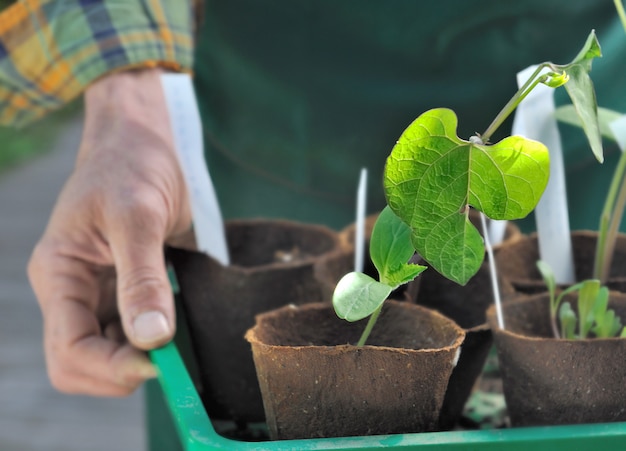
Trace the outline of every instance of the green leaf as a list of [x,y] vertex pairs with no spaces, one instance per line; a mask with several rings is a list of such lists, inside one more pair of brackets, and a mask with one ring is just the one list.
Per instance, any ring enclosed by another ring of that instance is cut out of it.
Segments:
[[552,88],[557,88],[567,83],[569,79],[569,75],[564,71],[559,73],[555,72],[551,72],[545,75],[542,83]]
[[619,333],[622,328],[621,322],[620,318],[616,316],[614,310],[611,309],[605,312],[601,315],[596,318],[596,323],[594,327],[593,326],[593,331],[597,338],[608,338],[615,337]]
[[597,160],[602,163],[604,159],[603,154],[602,142],[597,112],[597,102],[593,83],[589,75],[591,68],[593,59],[602,56],[600,45],[593,30],[587,39],[585,45],[574,60],[569,65],[561,66],[569,76],[569,82],[565,84],[565,88],[570,98],[581,121],[582,127],[586,135],[592,150]]
[[407,263],[413,255],[415,251],[411,242],[411,229],[401,220],[397,217],[389,207],[385,207],[379,215],[373,228],[370,240],[370,256],[379,274],[380,282],[395,288],[403,284],[411,281],[427,268],[424,266]]
[[561,337],[567,339],[575,339],[575,329],[577,320],[575,312],[573,311],[569,302],[564,302],[561,306],[559,310],[559,318],[561,325]]
[[341,318],[351,322],[360,320],[369,316],[384,302],[394,288],[382,283],[381,283],[362,273],[356,272],[351,272],[342,277],[335,288],[332,301],[336,314]]
[[600,281],[596,279],[584,280],[578,294],[578,312],[580,320],[579,333],[580,338],[586,338],[593,325],[594,320],[593,309],[600,292]]
[[411,240],[416,250],[436,270],[457,283],[464,284],[477,272],[484,259],[484,245],[481,235],[469,220],[467,206],[471,205],[491,218],[512,220],[524,217],[534,209],[546,186],[549,174],[549,156],[547,148],[541,143],[519,137],[509,137],[494,145],[485,145],[461,139],[456,135],[457,119],[453,110],[440,108],[428,111],[418,117],[402,134],[387,160],[384,178],[384,186],[389,206],[411,229]]
[[594,317],[600,317],[607,311],[609,299],[609,292],[606,287],[602,287],[599,291],[594,304],[592,313]]
[[[600,132],[603,137],[616,142],[616,138],[609,125],[609,124],[622,116],[622,113],[607,108],[599,107],[597,109]],[[582,127],[580,119],[573,105],[569,104],[560,107],[556,109],[555,114],[556,119],[559,121],[573,126]]]
[[601,57],[602,55],[601,47],[595,33],[595,30],[592,30],[588,36],[586,41],[582,48],[577,55],[572,61],[569,65],[579,64],[585,67],[590,71],[591,69],[592,60],[597,57]]
[[549,294],[550,298],[550,303],[551,315],[556,316],[558,306],[555,301],[556,301],[555,292],[556,294],[556,279],[553,271],[549,264],[544,261],[540,260],[535,263],[548,289]]
[[582,123],[582,127],[586,135],[594,155],[601,164],[604,160],[601,134],[597,114],[597,103],[593,84],[586,70],[582,66],[578,65],[572,67],[569,71],[570,79],[565,88],[569,95],[580,118]]
[[616,316],[614,310],[608,309],[609,295],[609,291],[607,287],[602,287],[596,299],[596,301],[593,307],[593,313],[594,325],[591,330],[597,338],[603,338],[614,337],[619,333],[622,328],[622,326],[620,318]]

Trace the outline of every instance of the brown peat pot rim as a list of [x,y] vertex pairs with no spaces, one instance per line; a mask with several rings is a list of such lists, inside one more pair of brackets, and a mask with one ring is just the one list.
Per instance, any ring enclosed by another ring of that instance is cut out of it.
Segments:
[[[290,304],[269,312],[262,313],[256,316],[256,324],[246,332],[246,339],[269,349],[275,349],[288,348],[298,350],[317,350],[330,355],[348,349],[352,349],[357,352],[361,349],[372,349],[381,352],[385,352],[402,350],[405,354],[412,354],[417,353],[421,354],[445,351],[457,348],[459,352],[466,336],[466,330],[457,325],[454,321],[439,312],[416,305],[394,300],[385,300],[388,307],[394,303],[400,304],[414,310],[422,310],[424,314],[437,319],[446,324],[446,328],[454,332],[454,337],[447,345],[434,342],[432,347],[418,349],[393,346],[366,344],[360,347],[350,343],[329,345],[313,344],[292,345],[288,344],[271,344],[258,336],[257,331],[263,321],[268,318],[286,310],[300,311],[305,310],[325,310],[333,307],[329,303],[315,302],[299,305]],[[352,324],[338,317],[337,322],[345,321],[347,327]]]
[[416,432],[437,430],[442,406],[450,376],[459,357],[465,331],[452,320],[432,310],[404,302],[387,300],[370,337],[370,344],[361,347],[351,344],[357,341],[367,320],[351,323],[337,317],[330,303],[310,303],[295,307],[288,305],[256,316],[256,325],[247,331],[246,338],[251,342],[271,439],[338,437]]
[[[492,325],[492,330],[497,333],[510,336],[522,341],[533,342],[538,342],[548,340],[555,342],[581,343],[581,346],[586,343],[599,344],[603,342],[612,342],[625,339],[622,337],[600,338],[593,337],[582,339],[575,339],[557,338],[552,335],[548,336],[530,335],[525,332],[519,332],[508,328],[507,323],[506,312],[523,305],[533,303],[539,303],[543,300],[545,304],[549,304],[549,296],[548,292],[543,292],[530,295],[521,295],[519,299],[512,299],[504,304],[502,308],[504,319],[504,329],[500,328],[497,321],[495,305],[490,306],[487,312],[488,323]],[[617,296],[622,299],[626,299],[624,293],[614,291],[610,291],[610,298]],[[565,300],[573,301],[575,295],[571,294],[565,297]],[[609,309],[611,307],[609,302]]]
[[[326,226],[320,224],[306,223],[278,218],[251,218],[247,219],[235,219],[227,221],[228,231],[227,239],[229,246],[229,250],[233,255],[232,243],[230,237],[248,228],[256,231],[262,227],[274,228],[281,227],[295,231],[299,234],[303,231],[308,232],[318,240],[327,240],[325,249],[313,255],[299,256],[295,259],[290,261],[268,261],[264,263],[257,263],[253,265],[241,263],[236,257],[236,252],[229,265],[231,270],[245,274],[252,274],[273,269],[279,270],[285,268],[297,268],[311,265],[323,259],[331,258],[345,252],[341,247],[341,239],[338,233]],[[249,240],[244,240],[245,244],[250,245]]]
[[[539,271],[533,263],[540,258],[538,247],[538,232],[532,232],[500,248],[496,254],[496,261],[508,280],[518,292],[533,294],[545,292],[547,289]],[[571,231],[570,235],[574,254],[576,278],[581,280],[592,277],[593,267],[593,262],[595,255],[598,232],[593,230],[581,229]],[[620,275],[626,264],[626,234],[619,233],[615,244],[611,274],[607,282],[608,287],[622,292],[622,287],[626,286],[626,277]]]

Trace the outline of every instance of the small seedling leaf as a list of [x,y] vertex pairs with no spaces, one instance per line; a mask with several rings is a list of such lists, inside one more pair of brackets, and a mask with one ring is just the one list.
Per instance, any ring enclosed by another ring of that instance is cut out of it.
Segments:
[[550,298],[550,302],[551,310],[552,314],[556,314],[556,310],[558,306],[555,304],[556,298],[556,279],[553,271],[549,264],[542,260],[536,261],[536,265],[548,289],[549,294]]
[[609,293],[608,288],[602,287],[599,291],[594,304],[592,313],[594,317],[599,317],[603,315],[607,311],[608,307],[609,297]]
[[620,318],[616,316],[614,310],[608,309],[609,295],[609,291],[607,287],[602,287],[599,292],[593,307],[593,316],[594,324],[591,330],[597,338],[605,338],[614,337],[621,332],[622,326]]
[[561,306],[559,310],[559,318],[561,325],[561,337],[567,339],[576,339],[575,332],[576,324],[577,320],[576,315],[572,308],[570,302],[564,302]]
[[394,287],[389,286],[379,282],[367,275],[359,272],[351,272],[342,277],[335,288],[332,301],[336,314],[341,318],[351,322],[360,320],[369,316],[387,299]]
[[593,325],[594,321],[593,309],[599,295],[601,285],[599,280],[595,279],[590,279],[583,282],[578,294],[578,312],[580,320],[579,334],[580,338],[586,338]]
[[411,228],[397,217],[389,207],[385,207],[379,215],[373,228],[370,243],[370,256],[379,274],[380,282],[390,286],[396,287],[411,281],[427,268],[424,266],[407,263],[415,252],[411,240]]
[[470,204],[490,218],[511,220],[525,217],[537,204],[547,184],[549,173],[549,156],[547,148],[541,143],[516,136],[507,138],[493,145],[485,145],[478,142],[460,139],[456,133],[458,119],[452,110],[441,108],[428,111],[418,117],[403,133],[389,156],[385,169],[384,183],[388,204],[396,215],[410,226],[413,246],[430,265],[449,279],[463,285],[477,272],[484,259],[484,245],[481,235],[468,219]]
[[607,310],[603,314],[596,317],[596,322],[593,328],[593,332],[597,338],[606,338],[615,337],[619,332],[622,327],[619,317],[616,317],[614,310]]

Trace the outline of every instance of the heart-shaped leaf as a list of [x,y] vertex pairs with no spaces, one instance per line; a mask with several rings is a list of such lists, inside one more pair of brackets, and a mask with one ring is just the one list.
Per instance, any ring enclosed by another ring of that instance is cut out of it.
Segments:
[[428,111],[419,116],[402,134],[387,160],[384,177],[384,186],[388,204],[396,215],[410,226],[413,246],[430,265],[449,279],[464,285],[477,272],[484,259],[484,245],[481,235],[468,219],[468,206],[474,207],[493,219],[513,220],[524,217],[534,209],[545,189],[549,175],[549,152],[543,144],[517,136],[507,138],[494,145],[487,145],[459,138],[456,133],[458,119],[452,110],[441,108]]

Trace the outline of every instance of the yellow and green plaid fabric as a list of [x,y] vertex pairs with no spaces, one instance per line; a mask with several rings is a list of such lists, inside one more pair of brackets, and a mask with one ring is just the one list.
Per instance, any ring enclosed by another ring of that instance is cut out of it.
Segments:
[[179,71],[191,71],[193,60],[193,22],[191,0],[22,0],[13,4],[0,13],[0,124],[23,125],[66,103],[81,93],[87,85],[104,74],[119,70],[140,67],[163,67]]

